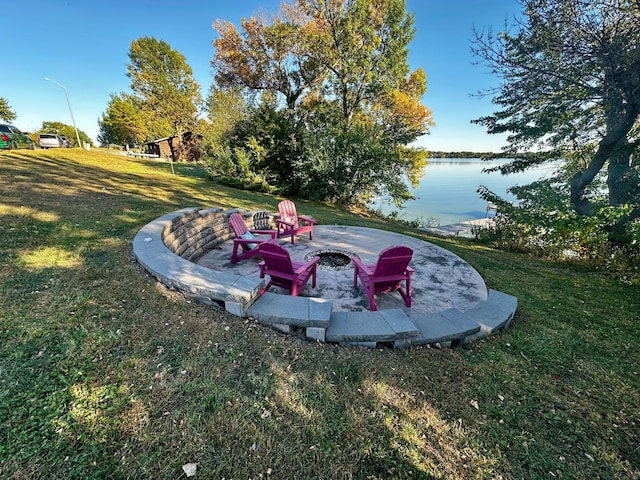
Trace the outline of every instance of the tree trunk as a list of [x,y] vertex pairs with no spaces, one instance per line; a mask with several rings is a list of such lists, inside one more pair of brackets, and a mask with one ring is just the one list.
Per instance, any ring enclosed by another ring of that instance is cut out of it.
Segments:
[[625,204],[631,203],[631,199],[632,192],[630,192],[625,178],[630,168],[630,154],[626,138],[624,138],[618,147],[612,153],[609,159],[607,184],[609,193],[609,205],[614,206],[621,206]]
[[[621,189],[620,179],[626,172],[624,165],[629,169],[629,157],[630,151],[628,147],[627,135],[633,126],[638,112],[631,112],[625,109],[625,105],[613,102],[604,108],[610,113],[606,117],[606,134],[599,143],[596,153],[586,169],[575,174],[570,180],[570,201],[576,212],[580,215],[591,216],[595,214],[595,208],[589,198],[587,190],[597,175],[603,168],[608,159],[609,162],[608,181],[610,200],[611,201],[612,190],[615,199]],[[609,205],[619,205],[614,202]],[[614,178],[610,178],[613,173]]]
[[589,198],[587,191],[588,186],[592,183],[598,173],[603,168],[612,147],[607,147],[603,139],[594,157],[586,169],[576,173],[570,180],[570,201],[576,213],[579,215],[591,216],[595,214],[595,210],[593,205]]

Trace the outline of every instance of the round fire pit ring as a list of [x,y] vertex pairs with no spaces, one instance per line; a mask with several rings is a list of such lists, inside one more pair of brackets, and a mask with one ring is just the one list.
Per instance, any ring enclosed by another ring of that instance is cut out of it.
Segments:
[[341,250],[325,249],[312,252],[305,255],[305,262],[309,261],[314,257],[318,256],[320,259],[317,264],[318,269],[330,271],[344,271],[353,269],[353,264],[351,260],[352,255],[359,258],[359,256],[351,252]]

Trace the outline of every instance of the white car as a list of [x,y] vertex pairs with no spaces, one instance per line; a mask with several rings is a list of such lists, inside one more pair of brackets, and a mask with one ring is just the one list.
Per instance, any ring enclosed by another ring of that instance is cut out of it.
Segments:
[[39,134],[39,142],[40,147],[44,149],[51,148],[60,148],[65,146],[61,136],[54,134]]

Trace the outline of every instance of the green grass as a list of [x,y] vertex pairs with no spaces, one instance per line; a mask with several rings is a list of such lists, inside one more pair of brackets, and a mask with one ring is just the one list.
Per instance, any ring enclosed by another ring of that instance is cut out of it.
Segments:
[[[183,476],[182,464],[198,463],[197,478],[327,478],[503,478],[640,479],[640,286],[602,273],[490,249],[467,240],[430,238],[420,231],[404,231],[446,247],[472,264],[491,287],[519,297],[517,318],[508,331],[462,349],[365,350],[310,343],[195,303],[159,285],[132,261],[130,243],[138,229],[160,215],[189,206],[277,210],[279,198],[222,187],[205,179],[197,169],[177,164],[175,176],[167,163],[135,160],[103,152],[75,150],[0,152],[0,479],[134,478],[173,479]],[[299,209],[325,224],[340,223],[403,231],[405,227],[299,200]]]

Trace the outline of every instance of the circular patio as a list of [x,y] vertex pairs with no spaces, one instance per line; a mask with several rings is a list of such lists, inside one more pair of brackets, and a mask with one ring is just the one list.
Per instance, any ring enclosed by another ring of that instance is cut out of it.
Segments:
[[[412,280],[412,308],[406,307],[399,293],[381,294],[376,299],[379,310],[392,309],[402,309],[408,317],[439,312],[454,308],[461,311],[468,310],[487,299],[487,287],[478,272],[460,257],[440,247],[416,238],[392,232],[362,227],[327,225],[314,226],[312,241],[306,233],[295,238],[295,244],[291,244],[288,238],[278,240],[289,252],[293,260],[302,262],[314,255],[329,253],[332,258],[318,266],[317,285],[314,289],[309,281],[301,296],[329,299],[333,302],[333,311],[369,311],[368,301],[359,282],[357,290],[353,288],[353,266],[339,259],[356,255],[365,263],[375,263],[380,252],[389,246],[402,245],[410,247],[414,252],[410,265],[415,271]],[[259,277],[259,255],[234,264],[230,262],[232,246],[232,240],[221,243],[200,258],[197,263],[204,267],[247,277]],[[288,291],[273,287],[268,291],[288,295]],[[337,261],[340,265],[331,265]]]

